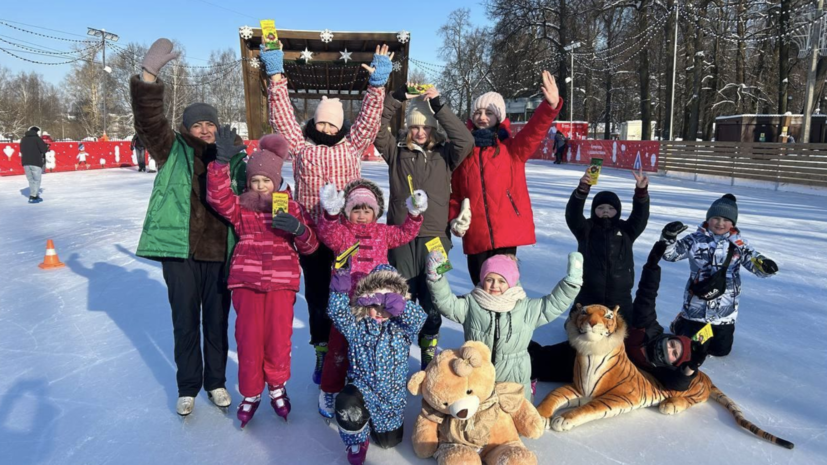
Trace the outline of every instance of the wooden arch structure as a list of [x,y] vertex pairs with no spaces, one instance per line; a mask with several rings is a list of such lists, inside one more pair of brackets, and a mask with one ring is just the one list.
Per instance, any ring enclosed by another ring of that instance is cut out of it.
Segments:
[[[410,41],[401,42],[396,33],[380,32],[332,32],[332,40],[326,42],[321,39],[323,31],[278,30],[279,40],[283,43],[285,75],[288,81],[288,87],[297,119],[301,122],[312,117],[319,100],[324,96],[342,99],[346,119],[352,122],[357,115],[368,84],[368,73],[360,65],[371,63],[377,45],[387,44],[394,55],[393,60],[398,69],[392,72],[386,88],[393,89],[406,82]],[[257,139],[270,132],[267,111],[267,77],[262,66],[257,66],[262,34],[260,28],[253,28],[250,39],[240,38],[247,124],[250,139]],[[391,124],[394,134],[400,129],[404,120],[404,112],[398,112]],[[313,53],[309,62],[301,57],[305,50]],[[350,55],[348,60],[342,59],[345,51]]]

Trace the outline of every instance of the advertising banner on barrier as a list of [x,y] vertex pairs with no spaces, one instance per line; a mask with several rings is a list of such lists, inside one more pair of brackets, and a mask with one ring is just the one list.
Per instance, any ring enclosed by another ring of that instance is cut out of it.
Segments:
[[[603,158],[603,167],[608,167],[624,169],[637,169],[641,166],[644,171],[657,172],[660,142],[656,141],[595,140],[573,140],[569,139],[566,145],[563,158],[565,162],[576,164],[588,165],[593,157]],[[554,161],[554,136],[550,131],[531,158]],[[524,127],[525,123],[512,123],[512,136],[517,134]]]
[[[84,141],[86,142],[56,142],[49,145],[50,150],[46,155],[46,162],[44,168],[44,173],[113,168],[132,167],[138,165],[137,160],[130,147],[130,141],[102,142]],[[0,176],[24,175],[21,163],[20,143],[0,143]],[[362,159],[368,161],[382,161],[381,157],[371,143],[365,150]],[[258,148],[258,140],[243,141],[247,148],[248,155]],[[149,155],[145,154],[148,163]]]

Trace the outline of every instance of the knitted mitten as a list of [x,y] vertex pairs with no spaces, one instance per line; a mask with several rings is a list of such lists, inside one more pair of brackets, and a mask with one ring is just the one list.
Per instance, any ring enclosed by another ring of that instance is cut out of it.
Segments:
[[261,49],[261,53],[259,59],[264,63],[267,76],[272,76],[276,74],[284,74],[284,64],[283,66],[284,52],[281,50],[267,50],[262,44]]
[[162,38],[155,41],[149,49],[142,62],[142,69],[155,76],[159,74],[161,68],[169,62],[179,56],[179,52],[172,52],[173,46],[171,41],[165,38]]
[[375,54],[372,62],[370,65],[375,71],[370,75],[369,82],[369,86],[381,87],[386,84],[392,70],[392,62],[388,56],[384,55]]
[[583,256],[578,252],[573,252],[568,255],[567,275],[565,279],[568,283],[577,286],[582,286],[583,280]]

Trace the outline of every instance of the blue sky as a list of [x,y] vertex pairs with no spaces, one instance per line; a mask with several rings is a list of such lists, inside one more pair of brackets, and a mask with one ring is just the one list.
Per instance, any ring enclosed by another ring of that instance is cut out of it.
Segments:
[[[250,7],[251,2],[212,0],[148,0],[133,2],[90,0],[40,0],[32,8],[21,7],[0,9],[0,21],[14,21],[13,25],[43,34],[83,40],[87,26],[114,32],[120,36],[120,43],[136,42],[149,45],[158,37],[177,39],[186,47],[188,57],[193,65],[204,63],[211,50],[231,48],[238,54],[238,28],[243,25],[258,26],[258,19],[275,19],[278,28],[290,29],[346,31],[398,31],[404,29],[411,32],[411,58],[438,64],[437,52],[441,44],[437,31],[451,10],[466,7],[471,9],[473,23],[479,25],[489,24],[481,0],[420,0],[413,2],[366,2],[361,5],[351,1],[261,1],[262,6]],[[70,69],[69,65],[51,66],[28,63],[0,52],[0,64],[9,68],[15,73],[20,70],[35,71],[57,85]],[[12,41],[27,41],[31,47],[44,47],[64,51],[70,50],[71,43],[28,34],[0,24],[0,38]],[[42,62],[57,62],[66,60],[22,53],[18,55]],[[0,42],[0,48],[14,49],[9,44]],[[83,38],[64,33],[79,34]],[[48,31],[42,27],[62,32]],[[410,10],[403,5],[412,5]]]

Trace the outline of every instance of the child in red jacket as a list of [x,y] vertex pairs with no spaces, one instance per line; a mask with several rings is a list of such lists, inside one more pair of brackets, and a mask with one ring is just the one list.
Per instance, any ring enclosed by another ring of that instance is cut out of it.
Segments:
[[536,244],[535,228],[525,173],[525,164],[545,138],[553,122],[563,105],[554,79],[548,71],[543,71],[541,90],[545,98],[523,129],[515,135],[511,134],[503,97],[494,91],[479,96],[472,106],[472,114],[469,126],[475,141],[475,147],[452,174],[449,216],[452,233],[463,238],[463,250],[467,257],[468,269],[474,286],[479,285],[481,265],[493,255],[506,254],[517,255],[517,247]]
[[[300,270],[297,252],[307,256],[318,248],[318,241],[311,227],[312,221],[300,205],[292,200],[290,190],[284,183],[281,174],[283,164],[288,155],[288,145],[283,136],[275,134],[263,137],[259,143],[259,150],[250,155],[246,169],[248,190],[238,197],[232,192],[228,161],[219,157],[208,166],[207,200],[216,211],[232,223],[240,240],[234,251],[228,281],[228,288],[232,290],[232,301],[237,313],[235,337],[237,341],[239,365],[239,389],[244,398],[238,407],[237,415],[243,428],[252,417],[259,405],[265,380],[269,386],[271,404],[277,414],[286,420],[291,408],[285,385],[290,376],[290,368],[293,307],[299,287]],[[282,192],[288,195],[288,211],[272,215],[272,192]]]
[[[409,214],[402,225],[381,224],[377,222],[384,212],[384,198],[381,189],[374,183],[365,179],[359,179],[348,184],[343,191],[338,191],[333,184],[325,185],[320,192],[320,201],[325,213],[320,220],[318,230],[319,239],[338,256],[358,242],[358,250],[350,258],[351,293],[359,281],[378,265],[387,263],[389,250],[403,245],[416,238],[423,220],[421,213],[427,210],[427,194],[421,190],[415,190],[413,198],[408,198],[406,203]],[[320,388],[319,413],[329,421],[334,416],[335,395],[344,388],[348,367],[348,347],[345,339],[335,327],[331,329],[326,360],[323,368]]]

